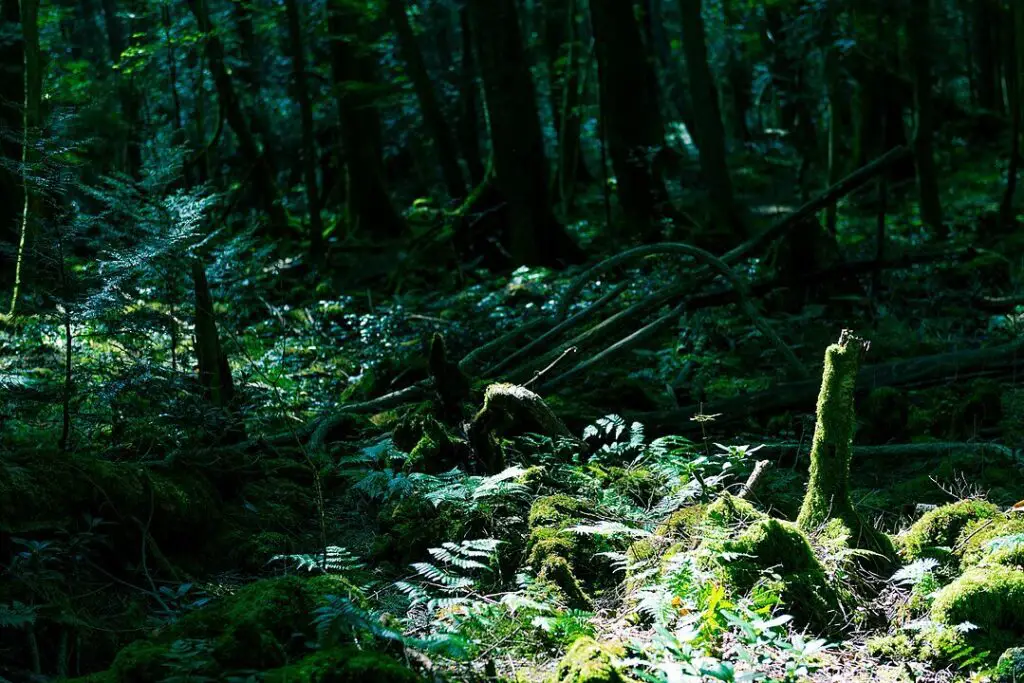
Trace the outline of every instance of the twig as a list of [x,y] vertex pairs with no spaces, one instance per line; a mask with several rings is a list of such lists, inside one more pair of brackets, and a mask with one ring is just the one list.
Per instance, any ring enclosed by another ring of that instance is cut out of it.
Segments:
[[537,371],[532,379],[522,385],[524,388],[535,382],[551,370],[562,360],[571,353],[576,353],[578,349],[574,346],[571,346],[566,349],[551,363],[546,367],[541,370]]
[[960,550],[975,536],[994,522],[994,518],[990,518],[983,523],[965,538],[957,543],[952,550],[952,554],[956,554]]
[[761,482],[764,474],[771,466],[770,460],[759,460],[755,465],[753,470],[735,497],[742,499],[746,499],[756,488]]

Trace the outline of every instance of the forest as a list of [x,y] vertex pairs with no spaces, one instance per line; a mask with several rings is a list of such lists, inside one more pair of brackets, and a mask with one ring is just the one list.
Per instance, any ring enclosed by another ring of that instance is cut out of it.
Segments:
[[397,683],[1024,682],[1024,190],[1020,186],[1024,116],[1024,1],[1010,0],[0,0],[0,683]]

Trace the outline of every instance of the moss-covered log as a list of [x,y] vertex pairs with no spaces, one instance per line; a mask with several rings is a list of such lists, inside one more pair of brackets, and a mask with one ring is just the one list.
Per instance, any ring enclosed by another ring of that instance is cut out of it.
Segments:
[[870,344],[844,329],[838,342],[826,350],[822,381],[817,404],[817,419],[811,449],[810,479],[797,522],[798,526],[806,531],[813,531],[832,519],[840,519],[850,532],[851,543],[856,547],[876,552],[888,561],[895,557],[895,550],[890,539],[864,522],[852,505],[849,490],[849,471],[852,454],[852,443],[856,424],[854,408],[854,391],[861,359]]
[[488,386],[485,393],[483,406],[473,419],[469,428],[469,439],[483,470],[491,474],[499,472],[504,468],[504,455],[495,435],[499,433],[536,433],[551,437],[571,437],[570,431],[537,394],[519,385],[499,383]]

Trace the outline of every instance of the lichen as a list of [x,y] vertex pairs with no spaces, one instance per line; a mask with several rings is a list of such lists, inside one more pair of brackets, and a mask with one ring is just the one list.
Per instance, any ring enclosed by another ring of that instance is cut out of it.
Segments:
[[624,649],[618,644],[601,644],[588,636],[576,640],[559,663],[556,670],[548,680],[548,683],[632,683],[634,679],[623,673],[617,665],[617,661],[624,656]]

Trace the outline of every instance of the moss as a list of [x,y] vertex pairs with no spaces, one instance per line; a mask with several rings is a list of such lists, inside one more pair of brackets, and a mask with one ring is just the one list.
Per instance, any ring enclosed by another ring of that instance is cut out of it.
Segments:
[[838,343],[829,346],[826,351],[821,386],[817,403],[815,428],[811,446],[809,483],[797,521],[798,527],[811,532],[833,518],[840,519],[851,532],[851,538],[856,547],[878,553],[870,560],[875,569],[886,568],[897,555],[890,539],[863,521],[853,506],[850,497],[850,466],[855,425],[854,390],[861,357],[866,347],[865,342],[844,330]]
[[749,592],[770,573],[776,577],[773,592],[777,592],[789,612],[806,623],[818,628],[827,628],[840,607],[840,597],[814,553],[808,540],[802,531],[793,524],[773,519],[763,519],[752,524],[737,537],[713,549],[712,557],[720,573],[729,585],[739,592]]
[[548,683],[630,683],[634,680],[619,669],[615,662],[625,655],[623,648],[616,644],[601,644],[588,636],[576,640],[559,663],[557,669],[548,680]]
[[580,515],[587,509],[583,501],[564,494],[557,494],[536,499],[531,507],[528,518],[530,528],[545,527],[559,529],[564,528],[579,521]]
[[487,472],[496,473],[504,469],[504,454],[497,440],[498,434],[514,434],[535,433],[553,437],[570,437],[571,433],[540,396],[521,386],[505,383],[495,383],[485,389],[483,405],[473,418],[468,429],[469,440],[476,455]]
[[944,626],[936,626],[909,633],[902,633],[871,637],[865,642],[869,655],[897,662],[909,661],[928,662],[934,666],[943,667],[953,664],[952,655],[964,651],[969,644],[965,635],[955,629]]
[[1014,647],[1008,649],[1002,653],[993,672],[993,678],[996,683],[1017,683],[1024,680],[1024,647]]
[[1024,637],[1024,571],[1000,565],[969,568],[964,574],[938,592],[933,602],[931,614],[935,621],[953,626],[965,622],[970,622],[990,632],[1004,631]]
[[590,465],[586,470],[592,475],[604,486],[610,487],[618,493],[629,498],[639,505],[648,506],[656,496],[660,485],[659,479],[646,469],[631,469],[619,467],[604,467],[597,465]]
[[[700,504],[683,508],[673,513],[662,522],[655,530],[655,535],[675,540],[689,541],[700,535],[700,527],[709,513],[708,506]],[[746,502],[739,499],[733,499],[741,503]],[[758,512],[751,506],[751,511]]]
[[756,521],[767,519],[767,515],[757,509],[748,501],[738,498],[726,493],[717,499],[707,507],[704,517],[705,522],[712,526],[724,529],[732,527],[744,527]]
[[538,581],[556,586],[567,607],[589,611],[593,609],[593,603],[580,584],[570,564],[564,557],[557,555],[552,555],[544,558],[537,576]]
[[460,540],[482,531],[480,518],[468,516],[451,505],[445,504],[437,507],[420,497],[403,498],[396,505],[383,509],[377,517],[384,533],[379,536],[373,552],[374,558],[406,562],[421,558],[428,548],[439,546],[443,541]]
[[353,647],[340,647],[316,652],[307,656],[297,663],[270,672],[262,679],[270,683],[390,683],[414,683],[424,680],[423,678],[398,661],[382,653],[364,650]]
[[547,558],[554,556],[561,557],[574,564],[586,558],[581,557],[581,545],[574,534],[547,528],[540,528],[532,530],[528,544],[529,551],[528,556],[528,564],[538,571]]
[[[963,566],[1002,564],[1008,566],[1024,567],[1024,514],[1016,513],[1009,516],[1001,515],[971,522],[961,532],[961,547],[957,551]],[[1007,539],[995,549],[992,544],[998,539]]]
[[972,522],[979,520],[992,518],[999,514],[999,509],[990,503],[978,500],[963,500],[928,511],[904,533],[899,538],[902,555],[909,560],[915,560],[925,556],[935,557],[934,549],[940,547],[953,547],[964,528]]
[[425,417],[417,420],[419,436],[409,453],[405,466],[406,471],[417,471],[435,474],[450,470],[454,467],[464,466],[469,457],[468,445],[465,441],[455,436],[436,419]]
[[516,478],[516,483],[526,486],[531,489],[536,490],[548,481],[548,476],[547,467],[536,465],[527,468],[523,473]]

